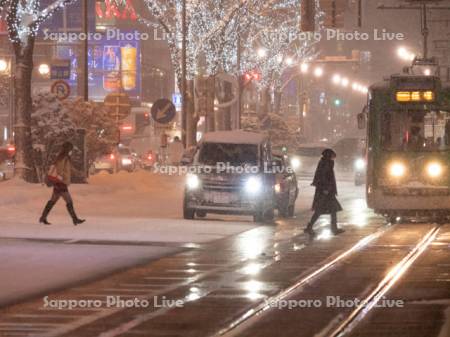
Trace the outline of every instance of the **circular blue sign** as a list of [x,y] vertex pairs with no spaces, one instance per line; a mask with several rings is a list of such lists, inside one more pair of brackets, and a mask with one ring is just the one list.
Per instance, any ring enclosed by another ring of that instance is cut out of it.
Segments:
[[158,123],[163,124],[167,124],[174,120],[174,119],[176,115],[176,108],[175,106],[170,100],[166,99],[158,99],[153,105],[151,111],[152,116],[154,120]]

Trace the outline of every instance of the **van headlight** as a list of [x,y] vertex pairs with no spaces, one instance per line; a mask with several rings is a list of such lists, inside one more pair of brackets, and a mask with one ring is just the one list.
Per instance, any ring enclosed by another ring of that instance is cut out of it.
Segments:
[[388,172],[390,176],[395,178],[399,178],[403,177],[406,173],[406,167],[403,163],[399,162],[394,162],[390,164],[388,168]]
[[194,174],[188,174],[187,177],[186,181],[186,185],[188,189],[193,190],[198,189],[200,185],[200,180],[198,176]]
[[295,171],[299,169],[301,165],[301,162],[299,158],[295,157],[291,158],[290,162],[291,166]]
[[361,158],[360,158],[356,160],[354,164],[356,170],[360,171],[364,169],[366,165],[365,160]]
[[250,177],[245,181],[245,185],[244,187],[246,192],[250,194],[257,194],[261,192],[263,185],[262,181],[260,177]]
[[443,172],[443,165],[438,162],[431,162],[426,166],[426,170],[427,174],[430,178],[437,178],[441,176]]

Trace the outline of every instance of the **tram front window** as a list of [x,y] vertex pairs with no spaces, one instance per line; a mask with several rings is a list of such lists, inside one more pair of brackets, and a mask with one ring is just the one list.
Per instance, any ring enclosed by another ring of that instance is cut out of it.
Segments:
[[382,134],[381,140],[384,149],[394,151],[415,151],[419,152],[434,151],[445,151],[450,150],[450,113],[446,111],[394,111],[383,113],[381,126]]

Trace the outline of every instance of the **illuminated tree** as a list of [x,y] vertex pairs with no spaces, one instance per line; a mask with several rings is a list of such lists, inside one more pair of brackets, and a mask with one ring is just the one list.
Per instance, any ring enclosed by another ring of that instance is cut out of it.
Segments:
[[31,107],[32,103],[31,96],[31,84],[33,65],[33,57],[35,38],[42,23],[49,18],[58,10],[71,3],[76,2],[73,0],[57,0],[47,7],[41,5],[41,0],[0,0],[0,12],[6,14],[6,21],[9,38],[11,42],[15,56],[15,67],[14,71],[15,81],[15,110],[16,116],[14,129],[16,150],[16,174],[21,178],[27,181],[32,182],[36,181],[36,175],[32,153],[32,141],[30,125],[31,121]]

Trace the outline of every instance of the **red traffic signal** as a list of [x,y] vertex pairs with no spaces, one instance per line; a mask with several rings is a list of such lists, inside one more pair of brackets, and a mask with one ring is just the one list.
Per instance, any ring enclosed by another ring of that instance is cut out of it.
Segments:
[[261,79],[261,75],[259,72],[255,71],[251,71],[242,75],[241,81],[244,86],[249,84],[250,82],[255,81],[260,81]]

